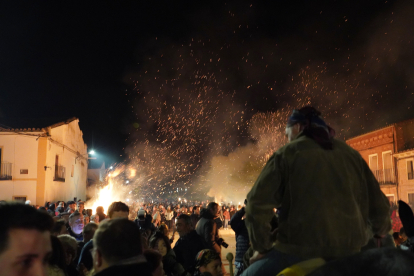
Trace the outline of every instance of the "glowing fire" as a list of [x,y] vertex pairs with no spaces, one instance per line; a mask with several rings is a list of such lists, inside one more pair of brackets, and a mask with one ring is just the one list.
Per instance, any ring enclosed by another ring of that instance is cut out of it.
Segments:
[[108,173],[106,179],[108,183],[105,187],[101,188],[94,197],[85,203],[85,209],[92,209],[94,215],[98,206],[102,206],[106,214],[108,209],[108,208],[111,203],[115,201],[124,201],[123,194],[123,190],[120,186],[116,184],[116,177],[124,170],[124,165]]

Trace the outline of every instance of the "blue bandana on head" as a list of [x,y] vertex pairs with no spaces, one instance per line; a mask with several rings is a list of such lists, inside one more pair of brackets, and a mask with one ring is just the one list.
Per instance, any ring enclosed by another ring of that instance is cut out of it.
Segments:
[[332,140],[336,132],[326,124],[324,120],[320,117],[321,113],[313,107],[309,106],[305,106],[299,110],[294,110],[289,118],[287,123],[287,127],[290,127],[298,123],[303,126],[302,135],[305,135],[313,139],[320,145],[325,149],[332,149],[333,145]]

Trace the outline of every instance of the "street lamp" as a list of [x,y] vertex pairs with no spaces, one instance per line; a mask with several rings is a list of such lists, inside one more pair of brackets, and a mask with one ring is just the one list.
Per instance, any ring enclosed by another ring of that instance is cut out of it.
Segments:
[[94,155],[95,153],[94,149],[93,151],[92,149],[89,153],[90,155]]

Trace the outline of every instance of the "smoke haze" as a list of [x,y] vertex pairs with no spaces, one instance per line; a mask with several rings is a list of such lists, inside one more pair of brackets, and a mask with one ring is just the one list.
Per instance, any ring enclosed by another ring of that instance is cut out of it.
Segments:
[[[259,21],[257,17],[263,6],[227,4],[215,10],[216,20],[207,23],[209,12],[204,12],[194,15],[198,27],[197,32],[180,42],[161,37],[153,38],[138,54],[144,56],[137,70],[126,73],[125,82],[134,84],[135,89],[129,92],[134,123],[130,130],[131,145],[126,149],[130,159],[130,165],[137,168],[140,178],[134,184],[139,192],[151,193],[152,197],[209,195],[219,201],[242,202],[270,155],[286,142],[284,138],[284,125],[290,110],[310,104],[318,108],[327,122],[335,129],[339,138],[344,139],[412,117],[414,64],[411,44],[414,38],[412,16],[414,4],[408,2],[401,4],[379,2],[375,16],[355,16],[359,11],[348,7],[344,10],[347,14],[325,12],[323,8],[314,7],[308,13],[316,13],[321,18],[311,23],[299,20],[295,23],[284,16],[286,28],[265,26],[264,22],[282,22],[268,13]],[[370,8],[363,6],[365,13]]]

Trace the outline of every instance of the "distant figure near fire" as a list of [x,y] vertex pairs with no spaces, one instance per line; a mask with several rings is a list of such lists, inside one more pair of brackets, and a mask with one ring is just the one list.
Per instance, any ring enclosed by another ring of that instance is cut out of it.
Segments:
[[[357,252],[368,242],[370,230],[376,236],[385,235],[390,229],[389,202],[381,190],[375,177],[359,153],[345,143],[333,138],[334,132],[320,116],[320,112],[312,107],[308,106],[298,110],[294,110],[287,123],[286,132],[289,142],[271,156],[247,197],[246,222],[252,247],[256,251],[251,260],[251,266],[241,275],[276,275],[285,268],[307,259],[321,257],[329,260],[347,256]],[[279,227],[275,246],[270,241],[270,222],[274,214],[272,209],[277,207],[279,214]]]

